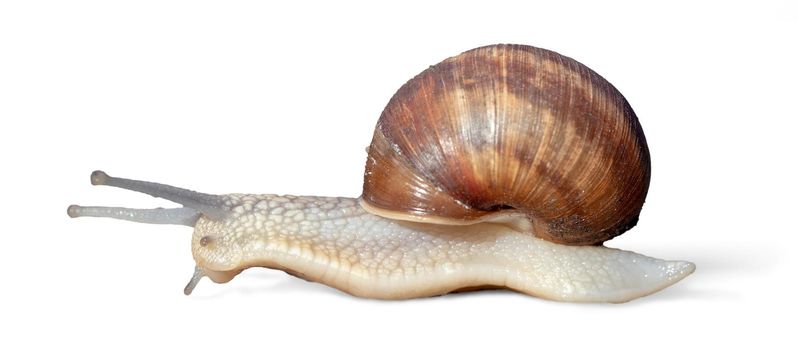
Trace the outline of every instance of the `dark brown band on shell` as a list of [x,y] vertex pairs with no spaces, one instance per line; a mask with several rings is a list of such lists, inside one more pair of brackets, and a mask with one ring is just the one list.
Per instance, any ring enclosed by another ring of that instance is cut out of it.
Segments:
[[369,151],[362,198],[369,206],[406,216],[409,220],[439,218],[450,221],[473,221],[502,209],[513,208],[523,211],[531,221],[534,235],[554,242],[578,245],[599,244],[622,233],[635,225],[647,193],[650,176],[650,158],[644,135],[635,114],[623,96],[609,83],[590,69],[572,59],[547,50],[522,45],[496,45],[471,50],[429,68],[402,86],[389,103],[379,119]]

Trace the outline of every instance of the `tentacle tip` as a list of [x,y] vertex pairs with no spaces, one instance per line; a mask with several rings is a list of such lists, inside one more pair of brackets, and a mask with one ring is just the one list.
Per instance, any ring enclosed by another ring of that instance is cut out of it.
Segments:
[[91,184],[94,185],[104,185],[106,184],[109,177],[105,172],[98,170],[92,172],[90,176]]
[[188,296],[192,294],[194,287],[194,286],[187,285],[183,290],[184,295]]
[[186,296],[190,295],[193,291],[201,279],[205,276],[204,272],[201,267],[195,265],[195,270],[191,278],[185,287],[183,291]]
[[80,211],[81,207],[73,204],[74,205],[70,205],[67,209],[67,215],[72,218],[75,218],[80,216]]
[[685,261],[670,261],[667,265],[668,275],[671,279],[680,280],[694,272],[697,266],[694,263]]

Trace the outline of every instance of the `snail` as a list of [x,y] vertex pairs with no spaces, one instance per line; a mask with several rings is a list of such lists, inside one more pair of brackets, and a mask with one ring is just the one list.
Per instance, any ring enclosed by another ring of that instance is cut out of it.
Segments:
[[639,121],[625,98],[607,81],[579,62],[548,50],[522,45],[495,45],[472,49],[428,68],[401,87],[381,113],[369,148],[361,198],[306,197],[282,195],[206,194],[157,183],[112,177],[98,170],[91,174],[91,183],[136,191],[182,204],[179,208],[141,209],[69,206],[69,217],[107,217],[146,223],[193,225],[192,252],[197,267],[184,292],[188,295],[205,275],[218,284],[227,282],[249,266],[279,269],[308,280],[322,283],[357,296],[382,299],[407,299],[475,289],[504,288],[551,300],[586,302],[624,302],[659,291],[692,273],[696,265],[683,261],[666,261],[604,246],[604,242],[635,226],[648,190],[651,169],[648,147]]

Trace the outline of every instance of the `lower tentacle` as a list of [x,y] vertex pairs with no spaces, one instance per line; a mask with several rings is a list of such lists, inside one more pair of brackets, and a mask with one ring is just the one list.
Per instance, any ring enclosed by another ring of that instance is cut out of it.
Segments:
[[181,208],[166,208],[144,209],[138,209],[118,207],[90,206],[86,206],[70,205],[67,212],[70,217],[105,217],[142,223],[157,224],[166,224],[181,225],[193,227],[200,216],[201,213],[194,209],[185,207]]

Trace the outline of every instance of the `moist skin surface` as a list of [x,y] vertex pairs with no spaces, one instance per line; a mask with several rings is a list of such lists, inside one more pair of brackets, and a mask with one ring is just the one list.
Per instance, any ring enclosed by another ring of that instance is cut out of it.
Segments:
[[502,224],[484,223],[462,226],[452,226],[387,219],[366,212],[354,198],[230,194],[222,196],[226,214],[223,218],[211,219],[203,215],[196,220],[192,244],[193,255],[201,272],[216,282],[227,282],[245,268],[259,266],[283,270],[309,280],[319,282],[358,296],[382,299],[403,299],[439,295],[454,291],[489,286],[512,289],[519,292],[552,300],[586,302],[624,302],[653,293],[682,279],[694,271],[694,264],[682,261],[667,261],[604,246],[568,246],[548,242]]

